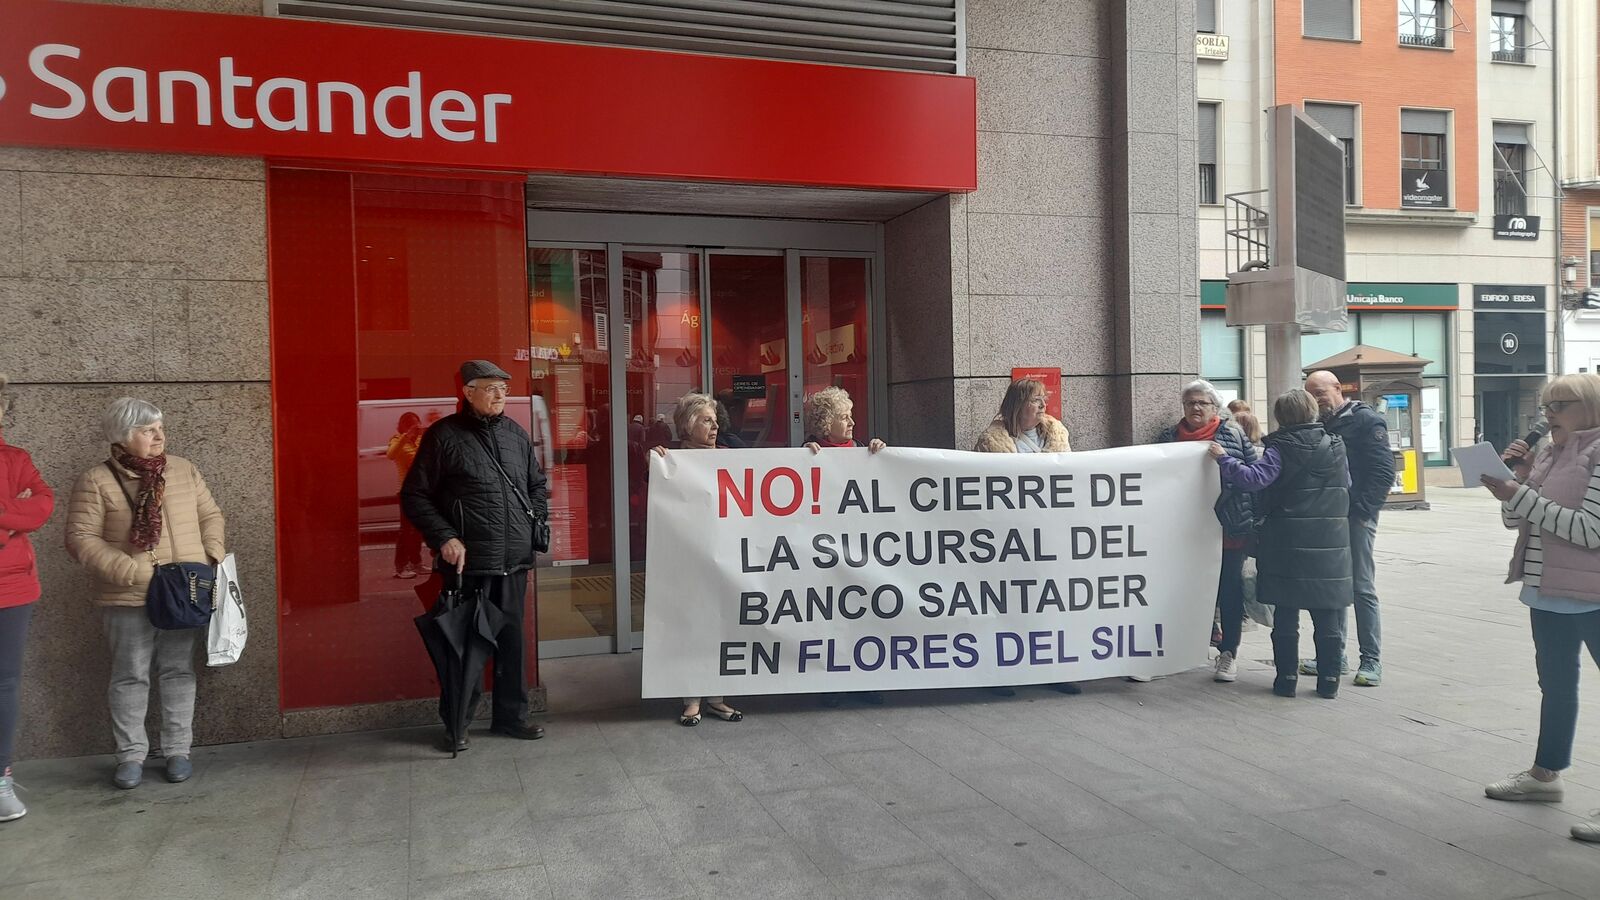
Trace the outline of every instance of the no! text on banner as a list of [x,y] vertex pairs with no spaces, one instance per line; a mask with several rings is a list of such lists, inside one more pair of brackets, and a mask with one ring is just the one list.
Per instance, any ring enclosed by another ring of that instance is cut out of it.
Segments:
[[666,458],[651,456],[642,696],[665,697],[910,689],[1081,681],[1112,676],[1167,674],[1205,664],[1221,554],[1221,530],[1213,511],[1220,482],[1203,444],[1189,443],[1063,454],[998,454],[891,448],[874,455],[864,449],[671,451]]

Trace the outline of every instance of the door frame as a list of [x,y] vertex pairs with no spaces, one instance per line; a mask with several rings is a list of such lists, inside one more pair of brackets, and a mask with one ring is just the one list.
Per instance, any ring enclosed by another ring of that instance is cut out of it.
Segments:
[[[800,260],[804,257],[864,258],[869,260],[869,380],[871,396],[868,430],[875,435],[886,416],[888,396],[884,303],[883,229],[881,224],[616,213],[597,213],[528,209],[525,244],[532,247],[606,250],[609,322],[621,323],[625,314],[623,255],[627,252],[693,252],[699,254],[700,304],[702,319],[702,387],[712,384],[710,256],[714,255],[780,255],[784,258],[788,328],[790,419],[788,426],[791,445],[803,438],[802,409],[804,381]],[[643,647],[643,633],[632,631],[632,575],[626,445],[615,437],[627,433],[626,360],[619,360],[621,342],[612,341],[610,367],[611,412],[612,554],[616,634],[609,637],[539,641],[538,654],[543,659],[604,653],[624,654]]]

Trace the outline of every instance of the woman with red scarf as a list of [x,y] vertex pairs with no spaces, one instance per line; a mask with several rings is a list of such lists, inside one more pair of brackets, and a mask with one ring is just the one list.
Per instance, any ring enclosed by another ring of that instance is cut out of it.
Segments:
[[67,553],[89,571],[112,656],[108,695],[117,762],[112,783],[125,790],[139,786],[150,747],[145,727],[152,667],[156,670],[161,704],[161,747],[168,782],[183,782],[192,774],[190,755],[196,688],[194,648],[201,629],[157,630],[150,622],[144,604],[155,566],[170,563],[217,564],[224,556],[224,518],[198,469],[188,460],[166,454],[162,412],[154,405],[132,397],[113,401],[102,417],[102,428],[111,448],[111,458],[90,468],[75,482],[65,527]]
[[[836,386],[831,386],[816,392],[806,399],[804,410],[804,422],[807,434],[804,446],[815,454],[826,448],[868,447],[870,453],[875,453],[887,446],[883,441],[875,438],[865,445],[854,438],[853,401],[845,390]],[[881,705],[884,701],[878,691],[848,692],[858,700],[871,705]],[[839,693],[821,694],[821,703],[828,708],[837,708],[842,701]]]
[[[1214,670],[1214,681],[1233,682],[1238,678],[1236,657],[1241,635],[1244,612],[1243,565],[1248,553],[1249,536],[1253,530],[1253,494],[1225,486],[1215,509],[1224,530],[1221,567],[1217,596],[1221,617],[1222,634]],[[1197,380],[1186,386],[1181,395],[1183,418],[1160,434],[1159,442],[1196,441],[1219,444],[1229,455],[1249,465],[1258,460],[1255,447],[1241,430],[1225,418],[1220,398],[1209,381]]]

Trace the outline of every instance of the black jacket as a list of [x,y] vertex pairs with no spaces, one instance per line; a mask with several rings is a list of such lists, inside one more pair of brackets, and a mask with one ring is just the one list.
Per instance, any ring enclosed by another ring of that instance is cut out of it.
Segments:
[[1382,415],[1362,401],[1348,401],[1345,405],[1325,418],[1323,423],[1327,431],[1342,438],[1347,450],[1351,481],[1349,518],[1375,522],[1394,482],[1394,457],[1389,445],[1386,422]]
[[1320,422],[1280,429],[1266,438],[1267,449],[1276,448],[1282,467],[1275,482],[1259,493],[1258,510],[1264,518],[1257,545],[1258,599],[1264,603],[1303,609],[1339,609],[1353,604],[1352,565],[1349,542],[1347,468],[1344,446],[1339,437],[1327,434]]
[[[1256,512],[1255,493],[1233,488],[1224,483],[1214,509],[1226,536],[1239,538],[1253,536],[1256,530]],[[1230,456],[1248,464],[1256,462],[1258,457],[1255,448],[1241,430],[1225,417],[1217,429],[1213,440],[1225,449]],[[1159,444],[1179,441],[1179,425],[1175,424],[1163,430],[1158,439]]]
[[517,422],[503,415],[485,419],[468,410],[443,418],[428,429],[401,490],[401,508],[435,553],[451,538],[459,538],[467,546],[466,575],[503,574],[530,569],[534,566],[533,526],[521,501],[491,460],[491,451],[543,521],[548,515],[546,476],[541,470],[529,435]]

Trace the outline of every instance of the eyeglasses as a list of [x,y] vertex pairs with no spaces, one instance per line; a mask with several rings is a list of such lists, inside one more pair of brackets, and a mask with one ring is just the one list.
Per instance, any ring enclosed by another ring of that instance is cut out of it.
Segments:
[[1047,406],[1049,401],[1044,397],[1035,397],[1029,400],[1030,405],[1036,405],[1042,408]]
[[1183,402],[1183,406],[1187,408],[1210,408],[1216,405],[1208,400],[1189,400]]
[[508,384],[497,382],[495,383],[474,385],[470,386],[473,390],[479,391],[494,396],[505,396],[508,392]]
[[1576,400],[1552,400],[1542,404],[1538,408],[1541,414],[1552,413],[1559,414],[1569,407],[1579,402]]

